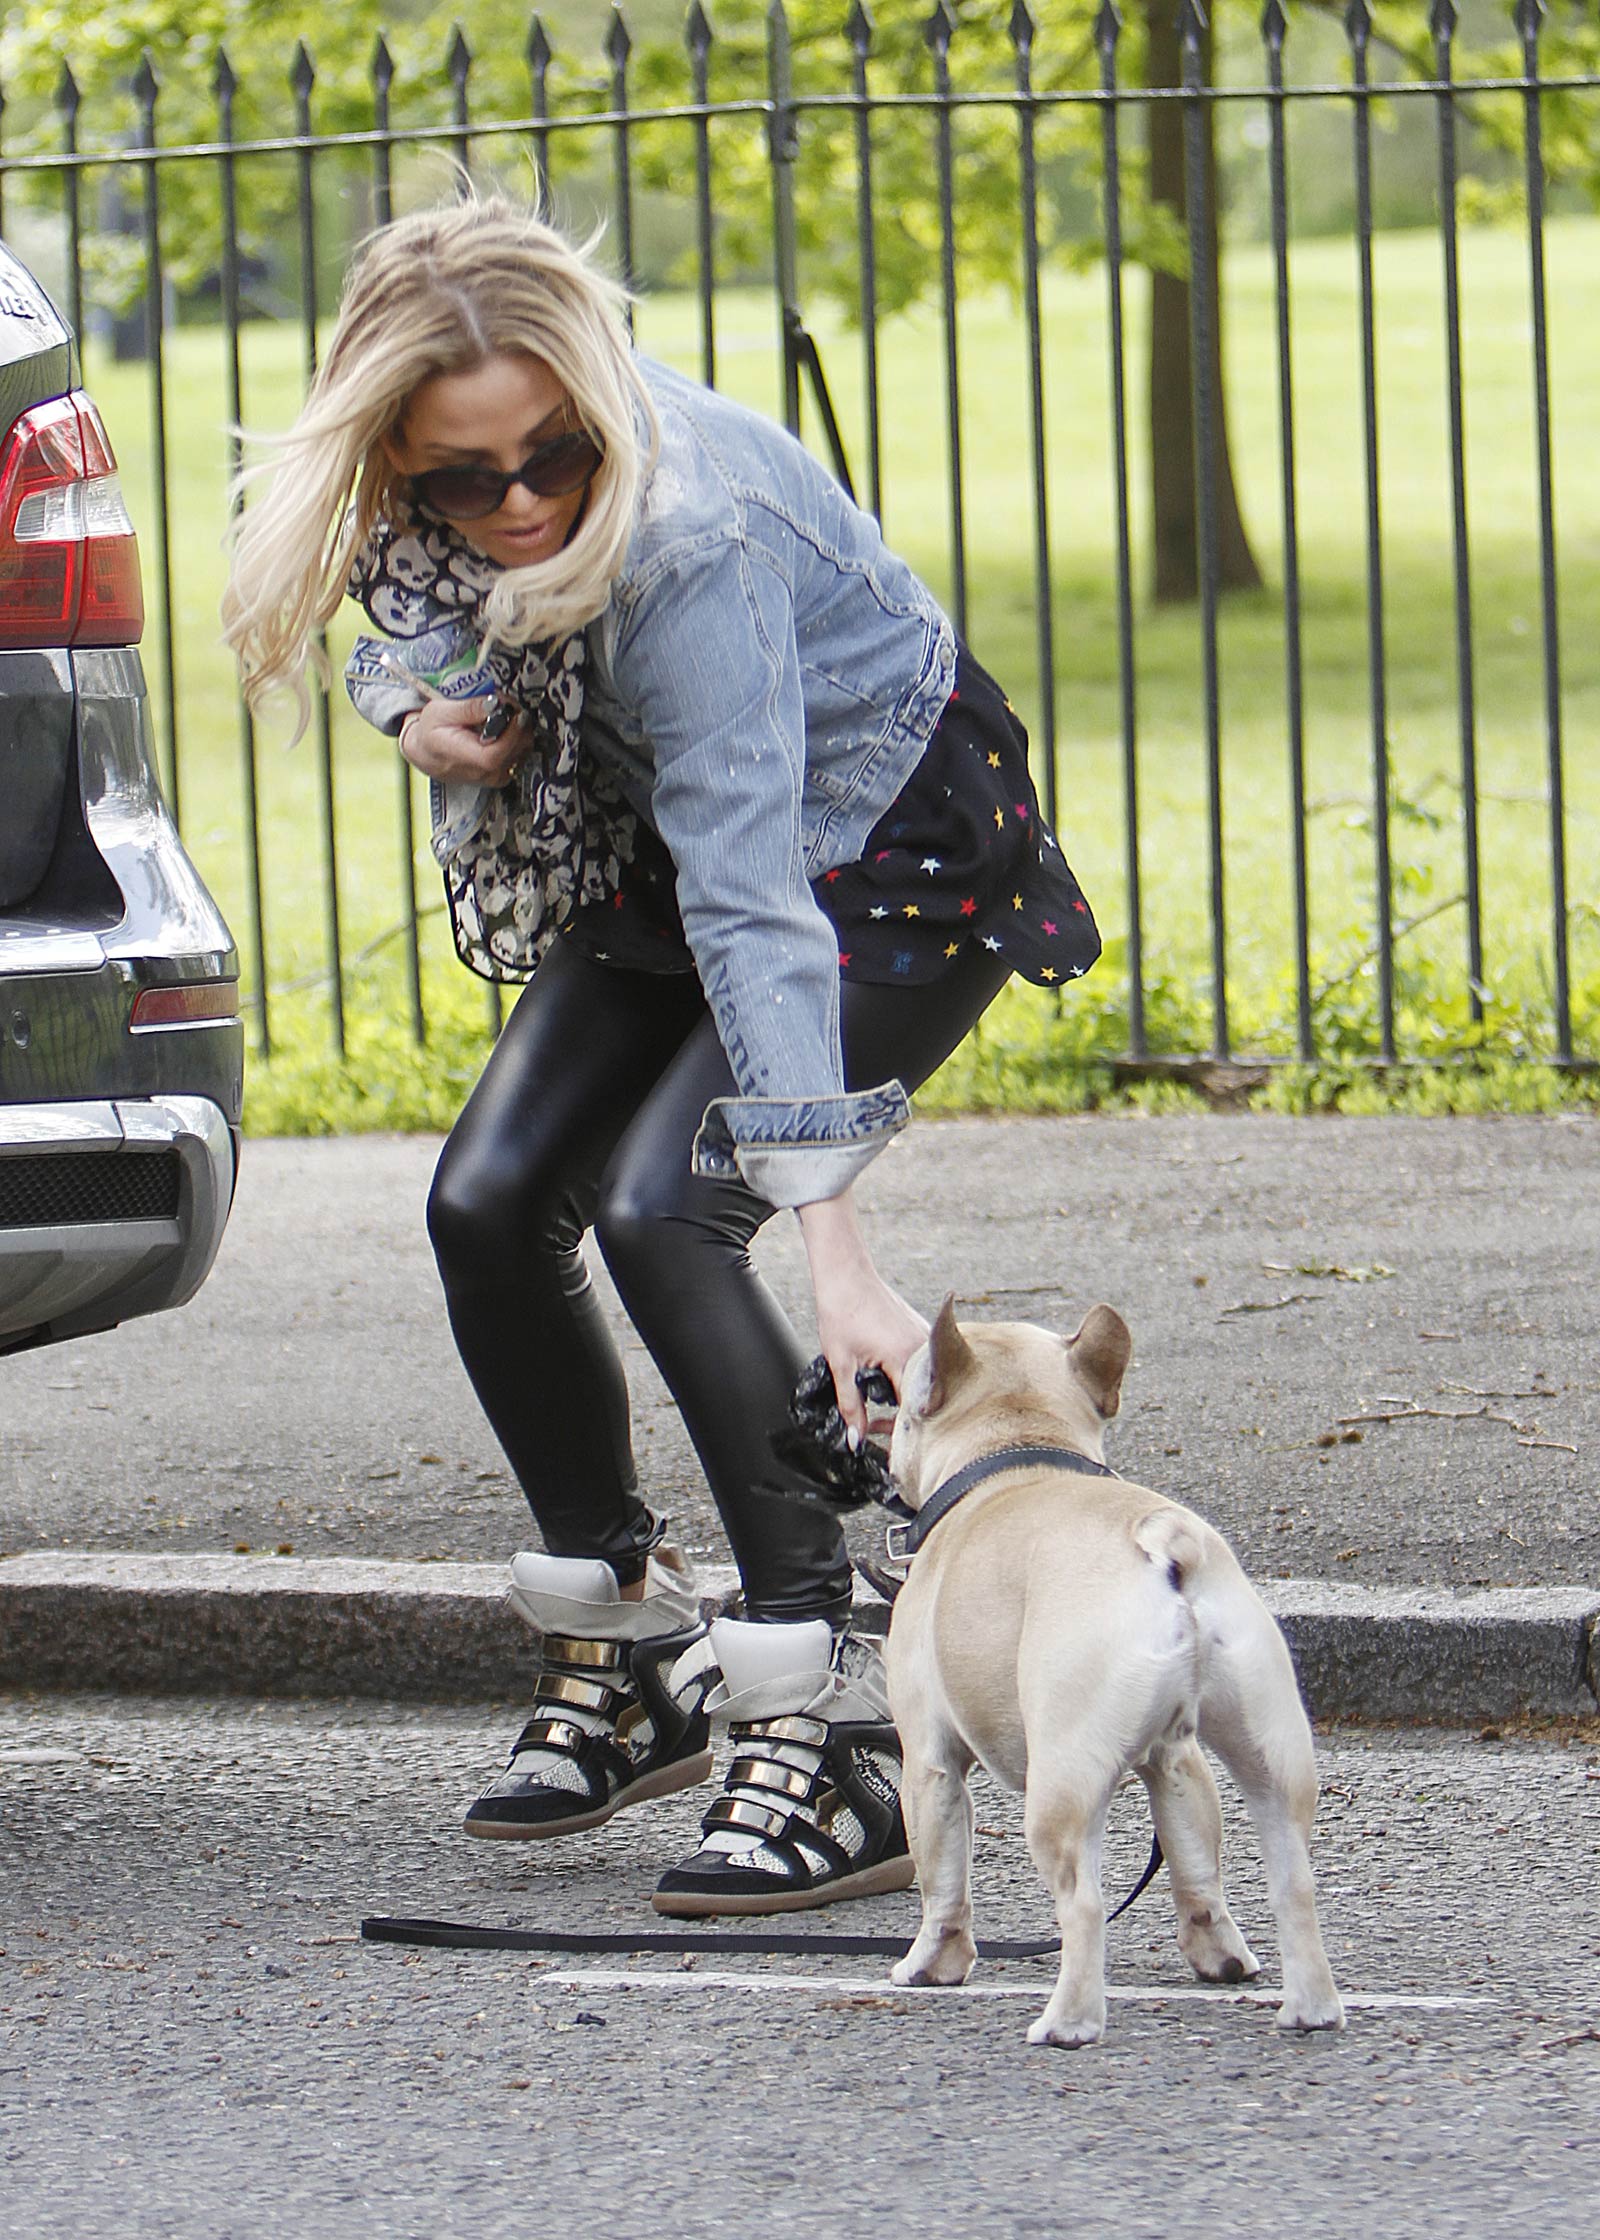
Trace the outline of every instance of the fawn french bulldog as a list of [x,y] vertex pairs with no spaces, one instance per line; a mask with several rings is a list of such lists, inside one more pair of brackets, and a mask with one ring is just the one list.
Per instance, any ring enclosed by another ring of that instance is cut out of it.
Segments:
[[[1074,2048],[1098,2041],[1105,2023],[1101,1838],[1111,1795],[1131,1771],[1143,1782],[1170,1873],[1180,1949],[1202,1981],[1238,1984],[1260,1967],[1226,1906],[1220,1874],[1221,1801],[1200,1744],[1214,1751],[1241,1789],[1258,1834],[1283,1958],[1282,2029],[1340,2029],[1345,2018],[1320,1936],[1307,1846],[1318,1791],[1311,1734],[1283,1637],[1226,1543],[1198,1514],[1105,1469],[1102,1428],[1116,1413],[1131,1347],[1127,1326],[1109,1306],[1094,1307],[1070,1342],[1028,1324],[959,1325],[947,1298],[925,1347],[909,1362],[889,1458],[902,1502],[933,1517],[894,1606],[886,1653],[889,1698],[905,1751],[902,1800],[924,1906],[922,1928],[892,1977],[899,1984],[960,1984],[973,1966],[970,1772],[975,1762],[1025,1799],[1025,1833],[1034,1865],[1054,1898],[1062,1940],[1059,1979],[1028,2040]],[[957,1476],[975,1483],[951,1508],[945,1490]]]

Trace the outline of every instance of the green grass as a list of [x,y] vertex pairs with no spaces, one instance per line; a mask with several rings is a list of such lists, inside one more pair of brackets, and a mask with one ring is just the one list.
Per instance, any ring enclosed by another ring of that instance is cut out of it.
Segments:
[[[1483,1036],[1469,1022],[1460,791],[1439,255],[1432,235],[1386,235],[1376,245],[1386,637],[1397,920],[1397,1000],[1402,1054],[1427,1059],[1474,1044],[1507,1058],[1551,1048],[1551,905],[1526,244],[1517,232],[1483,228],[1462,241],[1487,1003]],[[486,1047],[488,993],[453,963],[436,913],[424,943],[429,1049],[413,1050],[401,944],[381,939],[401,918],[400,788],[391,747],[363,728],[338,693],[332,708],[340,905],[345,955],[381,943],[345,980],[354,1065],[329,1063],[325,860],[316,736],[289,752],[264,728],[257,745],[274,1063],[253,1068],[246,1114],[252,1129],[438,1125],[447,1120]],[[1102,1058],[1127,1046],[1126,816],[1118,691],[1103,274],[1051,275],[1046,292],[1059,828],[1108,936],[1107,959],[1064,1000],[1016,989],[924,1100],[1037,1107],[1103,1093]],[[1356,277],[1351,244],[1320,240],[1295,251],[1293,274],[1313,974],[1319,1046],[1340,1062],[1375,1048],[1373,840]],[[1264,251],[1242,248],[1226,264],[1231,430],[1244,510],[1271,588],[1226,602],[1221,637],[1229,1008],[1234,1047],[1288,1056],[1294,1051],[1293,931],[1271,268]],[[188,843],[234,924],[253,981],[239,724],[229,665],[217,639],[225,411],[220,337],[190,328],[172,338],[167,369],[182,821]],[[1600,1023],[1600,915],[1589,870],[1599,845],[1600,485],[1592,437],[1600,304],[1593,282],[1600,223],[1567,218],[1548,238],[1573,1002],[1579,1048],[1593,1052]],[[1142,604],[1136,619],[1138,780],[1147,1020],[1155,1049],[1206,1049],[1212,1038],[1205,761],[1197,616]],[[961,308],[970,637],[1038,731],[1024,329],[1012,302],[988,296]],[[950,590],[940,329],[924,311],[882,333],[886,531],[943,596]],[[88,377],[112,428],[155,586],[145,375],[90,353]],[[776,405],[771,298],[736,291],[719,305],[719,384],[767,410]],[[282,426],[300,393],[301,347],[292,329],[261,326],[245,336],[246,421]],[[858,480],[863,478],[858,337],[818,317],[819,339]],[[697,371],[697,319],[690,299],[667,295],[640,308],[642,346]],[[1143,395],[1143,284],[1129,278],[1130,400]],[[1136,555],[1147,551],[1138,412],[1132,432]],[[1482,1094],[1485,1081],[1531,1078],[1492,1066],[1431,1095]],[[421,897],[437,901],[415,789]],[[1272,1094],[1317,1101],[1292,1068]],[[145,659],[159,701],[162,667],[153,627]]]

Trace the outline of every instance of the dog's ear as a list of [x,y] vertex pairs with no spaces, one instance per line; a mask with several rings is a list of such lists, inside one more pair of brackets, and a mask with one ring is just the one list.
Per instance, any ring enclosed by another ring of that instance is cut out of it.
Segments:
[[975,1364],[975,1355],[957,1324],[954,1311],[954,1294],[948,1292],[935,1320],[929,1339],[929,1375],[927,1395],[922,1414],[931,1416],[945,1405],[955,1388]]
[[1119,1412],[1121,1383],[1131,1356],[1131,1336],[1121,1317],[1109,1306],[1101,1303],[1090,1310],[1075,1337],[1066,1344],[1075,1371],[1101,1416],[1109,1420]]

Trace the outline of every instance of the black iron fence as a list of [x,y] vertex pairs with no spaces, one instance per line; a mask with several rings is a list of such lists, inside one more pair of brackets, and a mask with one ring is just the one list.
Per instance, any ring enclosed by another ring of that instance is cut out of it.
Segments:
[[[207,769],[207,833],[190,835],[215,883],[237,896],[261,1048],[271,1050],[286,957],[304,965],[305,838],[290,848],[301,899],[278,904],[285,873],[263,824],[263,746],[239,707],[234,835],[217,808],[217,705],[192,705],[190,631],[175,567],[175,493],[200,445],[215,451],[214,545],[235,438],[174,425],[169,367],[198,334],[219,358],[226,424],[250,424],[244,364],[263,306],[297,335],[301,377],[313,373],[335,273],[359,227],[448,182],[415,172],[418,153],[440,149],[466,171],[521,166],[523,187],[560,206],[564,178],[604,207],[619,268],[638,271],[640,210],[669,200],[691,370],[722,379],[726,306],[765,293],[775,401],[788,425],[816,436],[875,511],[895,510],[889,439],[909,391],[886,395],[883,351],[909,291],[900,271],[883,301],[885,244],[919,231],[928,284],[916,354],[920,403],[939,402],[943,533],[917,553],[982,655],[999,624],[974,593],[970,433],[988,406],[963,330],[977,299],[963,227],[974,162],[1009,166],[984,222],[1009,230],[1013,327],[1025,394],[1006,408],[1011,479],[1025,490],[1031,687],[1009,674],[1031,717],[1042,794],[1070,835],[1093,829],[1119,996],[1100,1023],[1105,1056],[1235,1056],[1240,921],[1282,918],[1278,994],[1253,997],[1243,1046],[1289,1058],[1434,1056],[1491,1041],[1511,1053],[1582,1065],[1600,1017],[1600,919],[1567,889],[1572,814],[1600,832],[1593,785],[1573,809],[1565,729],[1598,688],[1590,628],[1564,680],[1553,381],[1591,444],[1597,397],[1592,325],[1557,367],[1547,272],[1546,112],[1558,102],[1565,159],[1600,138],[1600,72],[1548,62],[1543,0],[1516,0],[1509,55],[1459,74],[1457,7],[1439,0],[1401,43],[1381,41],[1366,0],[1343,12],[1266,5],[1251,43],[1213,52],[1203,10],[1184,0],[1172,84],[1157,83],[1154,35],[1128,73],[1129,37],[1113,5],[1037,23],[1022,0],[963,57],[964,26],[942,1],[886,70],[866,7],[798,54],[782,4],[767,11],[760,52],[728,53],[694,0],[670,97],[640,99],[628,18],[612,9],[598,69],[562,71],[538,17],[530,25],[522,102],[473,105],[474,56],[458,30],[435,86],[402,84],[383,38],[372,52],[364,121],[324,126],[313,57],[294,53],[292,130],[241,132],[235,67],[216,55],[210,132],[166,138],[169,89],[148,55],[132,82],[131,130],[83,145],[80,90],[69,65],[26,143],[0,155],[2,210],[52,275],[80,332],[133,352],[148,399],[147,573],[155,590],[153,683],[170,804],[189,829],[191,778]],[[1295,321],[1294,133],[1317,120],[1316,165],[1346,168],[1359,445],[1345,488],[1359,604],[1360,718],[1339,675],[1339,770],[1364,769],[1354,793],[1319,801],[1308,774],[1307,590],[1319,536],[1301,516],[1307,429]],[[1519,571],[1538,659],[1520,670],[1521,729],[1537,749],[1498,793],[1480,779],[1480,640],[1468,471],[1473,323],[1463,310],[1464,177],[1476,217],[1492,187],[1496,253],[1521,242],[1526,507],[1513,536],[1496,517],[1497,591]],[[1267,783],[1256,762],[1230,793],[1226,508],[1232,489],[1220,347],[1219,195],[1261,211],[1254,383],[1271,402],[1250,433],[1274,507],[1274,590],[1241,593],[1253,727],[1276,741],[1282,849],[1232,871],[1230,822]],[[1429,139],[1446,505],[1433,525],[1387,515],[1380,445],[1382,134],[1409,153]],[[412,1033],[427,1038],[429,905],[419,899],[417,799],[403,767],[391,796],[397,883],[361,872],[360,940],[349,931],[352,838],[340,830],[340,755],[355,755],[348,711],[319,693],[313,735],[320,960],[298,979],[322,982],[339,1050],[371,956],[404,954]],[[1104,353],[1105,600],[1114,643],[1089,752],[1063,636],[1062,533],[1053,509],[1065,447],[1088,443],[1086,414],[1057,371],[1063,345],[1047,299],[1059,273],[1073,274],[1075,330],[1094,288]],[[1151,471],[1129,335],[1137,311],[1141,375],[1154,396],[1166,351],[1131,292],[1130,227],[1142,258],[1187,288],[1180,381],[1195,596],[1178,614],[1140,602],[1141,471]],[[1448,814],[1421,808],[1393,767],[1391,540],[1399,529],[1409,555],[1432,543],[1426,660],[1449,680]],[[1141,737],[1141,650],[1152,634],[1194,655],[1185,702],[1201,777],[1191,829],[1151,818],[1176,783],[1174,750]],[[1151,1007],[1185,938],[1150,933],[1175,850],[1204,891],[1198,1008]],[[1339,858],[1341,951],[1319,937],[1311,835],[1331,806],[1361,835],[1365,865]],[[1540,846],[1522,844],[1505,909],[1486,908],[1484,816],[1494,803],[1543,808]],[[1592,455],[1567,462],[1582,596],[1600,587],[1600,503]],[[1408,991],[1396,949],[1447,917],[1453,944]],[[1180,170],[1166,251],[1155,174],[1163,134]],[[1412,848],[1449,857],[1443,900],[1407,881]],[[807,151],[825,147],[830,213],[808,212]],[[1338,69],[1292,76],[1303,19]],[[1600,222],[1574,214],[1566,223],[1595,281]],[[817,318],[821,263],[850,316]],[[360,847],[374,844],[371,794],[362,796]],[[1365,988],[1359,1016],[1327,999]],[[107,256],[108,211],[125,253]]]

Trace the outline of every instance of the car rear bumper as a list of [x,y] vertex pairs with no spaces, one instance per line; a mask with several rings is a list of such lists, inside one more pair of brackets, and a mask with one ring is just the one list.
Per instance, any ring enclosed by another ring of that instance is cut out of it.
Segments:
[[145,1098],[0,1105],[0,1353],[111,1327],[125,1319],[181,1304],[197,1290],[214,1261],[227,1220],[236,1173],[236,1142],[226,1112],[206,1096],[162,1094]]
[[[244,1029],[237,1005],[236,959],[214,953],[162,955],[149,936],[144,951],[115,954],[106,935],[79,928],[21,925],[0,923],[0,1142],[14,1113],[43,1104],[198,1096],[218,1104],[235,1127],[242,1116]],[[133,1023],[141,994],[195,987],[230,1001],[223,1015],[144,1027]]]

